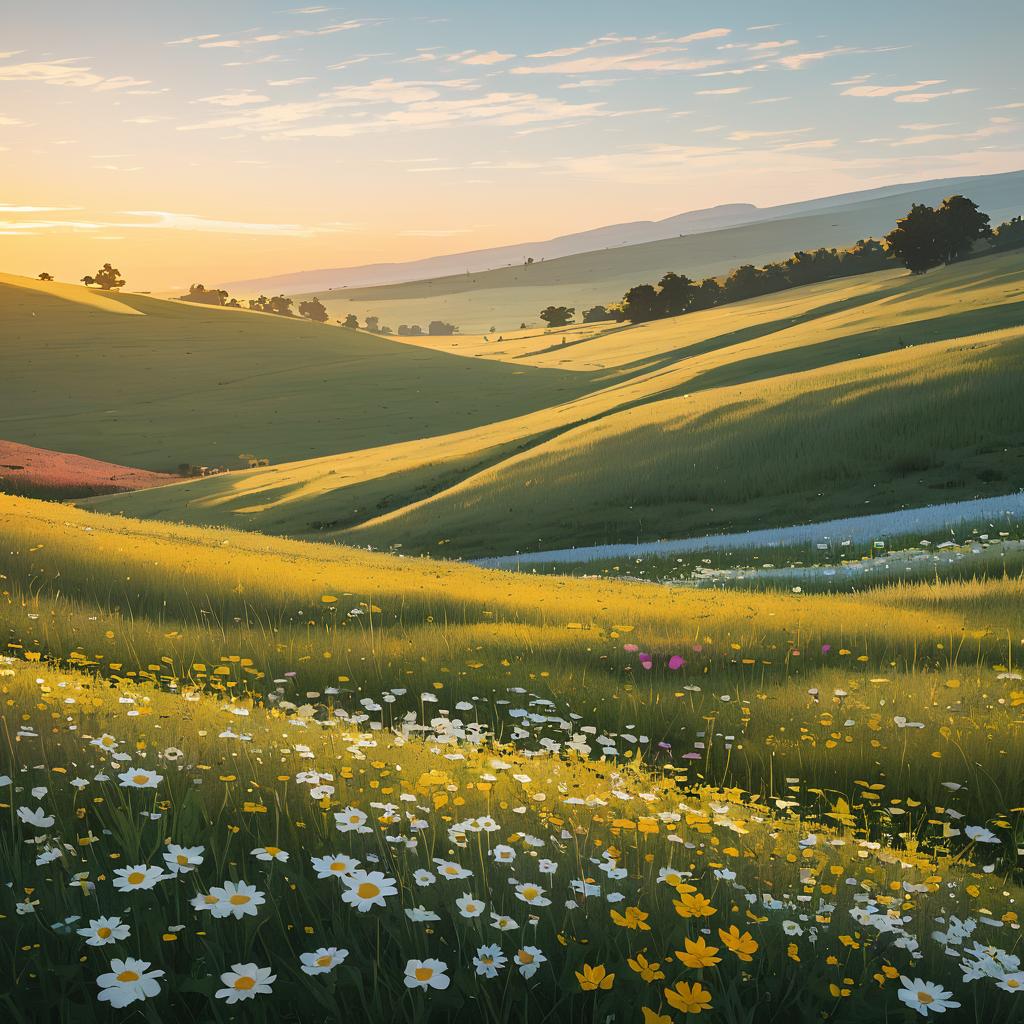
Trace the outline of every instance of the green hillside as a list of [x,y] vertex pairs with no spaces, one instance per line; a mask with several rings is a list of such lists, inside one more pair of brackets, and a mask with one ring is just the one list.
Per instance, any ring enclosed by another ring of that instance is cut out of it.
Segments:
[[896,270],[812,286],[637,327],[597,327],[555,351],[536,336],[511,343],[503,359],[517,366],[553,359],[605,372],[603,388],[541,411],[440,437],[90,501],[91,507],[133,515],[296,535],[325,535],[357,543],[442,554],[479,555],[579,544],[679,537],[719,529],[785,525],[845,514],[870,502],[869,511],[1013,490],[1019,481],[1024,422],[1014,393],[1024,352],[1024,253],[982,257],[916,277]]
[[[944,190],[908,190],[902,193],[823,208],[808,214],[664,240],[596,251],[525,265],[377,287],[318,293],[335,319],[354,312],[362,322],[368,314],[379,316],[382,323],[396,329],[401,323],[426,325],[435,318],[456,324],[463,333],[509,332],[524,322],[537,325],[539,311],[551,304],[573,306],[579,312],[595,304],[618,301],[632,284],[658,280],[669,269],[695,278],[722,274],[744,263],[759,265],[805,249],[848,246],[863,237],[883,235],[914,201],[938,202],[945,194]],[[994,180],[971,185],[973,196],[995,223],[1020,213],[1023,175],[998,175]]]
[[6,385],[0,411],[0,438],[161,472],[185,463],[238,466],[237,455],[247,453],[279,462],[364,448],[468,428],[540,408],[579,395],[591,386],[586,375],[479,361],[413,347],[341,327],[236,310],[175,303],[135,294],[98,294],[84,288],[0,275],[0,357]]

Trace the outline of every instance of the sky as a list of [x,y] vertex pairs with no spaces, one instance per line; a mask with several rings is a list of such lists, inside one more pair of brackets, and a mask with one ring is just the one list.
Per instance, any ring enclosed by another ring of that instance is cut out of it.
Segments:
[[402,260],[544,238],[616,222],[659,218],[732,201],[771,205],[900,182],[1024,169],[1024,79],[1019,66],[1019,0],[831,3],[564,0],[430,0],[291,5],[285,0],[139,2],[37,0],[5,9],[0,30],[0,270],[76,281],[109,259],[135,289],[163,290],[310,269]]

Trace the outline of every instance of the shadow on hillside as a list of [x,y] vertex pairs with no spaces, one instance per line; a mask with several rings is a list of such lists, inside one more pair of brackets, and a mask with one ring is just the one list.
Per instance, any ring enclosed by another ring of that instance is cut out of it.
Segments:
[[916,345],[950,340],[1000,329],[1024,325],[1024,301],[925,319],[843,336],[814,344],[756,356],[722,365],[699,374],[671,393],[675,395],[744,383],[817,368],[852,359],[862,358]]
[[662,369],[684,358],[691,358],[759,339],[783,330],[889,298],[904,291],[904,286],[900,285],[860,295],[856,295],[817,306],[795,316],[755,323],[724,334],[713,336],[694,343],[638,360],[620,367],[624,373],[646,371]]

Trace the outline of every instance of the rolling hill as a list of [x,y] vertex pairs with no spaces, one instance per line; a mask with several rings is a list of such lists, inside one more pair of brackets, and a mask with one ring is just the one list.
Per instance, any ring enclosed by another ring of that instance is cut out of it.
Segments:
[[537,324],[539,311],[550,304],[573,306],[579,311],[595,304],[618,301],[631,285],[657,280],[669,269],[695,277],[720,275],[743,263],[762,264],[807,248],[848,246],[861,238],[885,234],[914,201],[933,205],[954,191],[969,194],[995,223],[1020,213],[1024,186],[1024,171],[998,175],[920,183],[897,190],[886,189],[777,208],[741,225],[667,237],[660,240],[601,249],[524,265],[525,257],[513,266],[433,277],[377,287],[358,287],[328,292],[319,284],[317,293],[335,319],[354,312],[362,322],[368,314],[380,317],[382,323],[396,329],[401,323],[426,325],[435,318],[453,323],[466,334],[507,333],[523,323]]
[[173,302],[127,293],[98,293],[76,285],[50,284],[0,274],[0,361],[5,369],[5,391],[0,413],[0,439],[155,471],[173,471],[181,463],[238,466],[242,452],[279,462],[365,448],[478,426],[577,396],[595,387],[586,375],[526,366],[515,367],[416,348],[376,336],[294,318]]
[[484,555],[575,544],[685,536],[701,531],[783,525],[848,513],[852,506],[875,512],[921,502],[921,494],[936,493],[936,501],[1012,490],[1024,441],[1024,420],[1013,394],[1024,345],[1024,253],[985,256],[916,277],[894,270],[806,287],[676,318],[637,326],[592,325],[564,345],[528,333],[474,362],[540,368],[556,366],[602,386],[541,410],[454,433],[89,501],[91,507],[125,514],[302,536],[318,535],[356,543],[443,554]]

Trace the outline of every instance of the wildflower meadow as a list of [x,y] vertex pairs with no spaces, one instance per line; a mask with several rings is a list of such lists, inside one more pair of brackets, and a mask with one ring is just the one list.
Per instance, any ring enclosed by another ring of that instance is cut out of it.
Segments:
[[1019,909],[1022,832],[1019,583],[1008,577],[884,586],[860,595],[680,592],[663,601],[649,585],[579,580],[569,603],[563,581],[192,529],[171,538],[180,557],[167,559],[165,529],[5,498],[2,622],[6,637],[0,770],[0,945],[7,967],[0,997],[8,1020],[265,1020],[552,1021],[815,1020],[1020,1019]]

